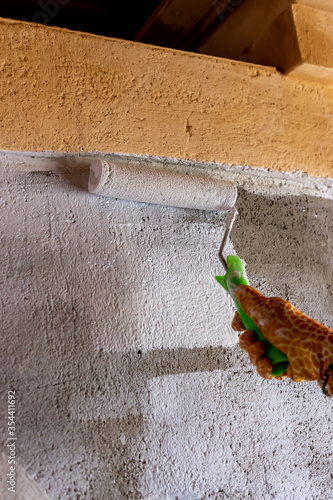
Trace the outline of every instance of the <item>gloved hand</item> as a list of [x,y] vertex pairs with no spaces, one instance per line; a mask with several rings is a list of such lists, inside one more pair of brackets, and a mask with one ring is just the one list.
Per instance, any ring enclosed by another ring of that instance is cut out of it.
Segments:
[[246,330],[237,311],[232,322],[232,328],[237,331],[246,331],[240,335],[239,343],[241,348],[248,352],[252,363],[256,365],[258,373],[264,378],[269,379],[275,378],[282,379],[286,376],[296,382],[317,380],[325,393],[333,397],[333,330],[308,317],[285,300],[278,297],[267,298],[258,291],[248,285],[238,285],[235,289],[235,296],[244,311],[260,329],[265,338],[275,347],[288,356],[289,364],[287,370],[281,377],[272,377],[271,373],[272,367],[271,361],[265,357],[265,347],[263,343],[257,340],[256,335],[252,330]]

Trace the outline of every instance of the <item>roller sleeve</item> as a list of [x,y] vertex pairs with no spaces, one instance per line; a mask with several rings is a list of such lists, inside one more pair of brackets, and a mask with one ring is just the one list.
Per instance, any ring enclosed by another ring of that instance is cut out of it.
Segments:
[[224,211],[231,209],[235,203],[237,195],[236,186],[231,182],[197,175],[183,174],[176,172],[124,165],[119,166],[100,159],[96,159],[91,162],[89,175],[88,190],[94,194],[134,201],[194,209]]

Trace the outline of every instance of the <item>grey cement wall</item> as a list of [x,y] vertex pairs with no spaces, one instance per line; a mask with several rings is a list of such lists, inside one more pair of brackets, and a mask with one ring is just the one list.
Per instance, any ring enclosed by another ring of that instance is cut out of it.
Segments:
[[[86,193],[86,158],[76,160],[32,158],[1,154],[1,232],[2,316],[1,341],[1,467],[0,496],[4,499],[145,499],[149,500],[240,499],[331,499],[333,495],[332,400],[324,398],[317,384],[263,381],[237,345],[237,334],[230,329],[233,306],[213,277],[224,272],[216,255],[226,223],[226,214],[176,209],[100,198]],[[280,175],[238,167],[187,164],[169,160],[169,169],[194,170],[234,180],[239,186],[238,214],[228,251],[237,253],[246,261],[250,283],[268,295],[281,295],[318,320],[333,328],[332,277],[333,181]],[[7,492],[6,430],[7,389],[17,390],[17,496]]]

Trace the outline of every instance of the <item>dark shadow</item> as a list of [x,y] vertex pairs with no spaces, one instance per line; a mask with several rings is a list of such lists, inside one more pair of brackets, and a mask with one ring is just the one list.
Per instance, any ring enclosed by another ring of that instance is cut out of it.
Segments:
[[83,190],[87,191],[88,189],[89,170],[90,164],[90,158],[77,156],[72,158],[66,157],[60,160],[58,166],[58,170],[64,180],[69,184],[77,187]]
[[332,215],[333,201],[311,196],[275,195],[264,196],[239,189],[237,202],[238,216],[233,227],[231,238],[237,254],[247,262],[247,273],[252,285],[267,294],[280,296],[288,300],[318,321],[332,328],[332,317],[333,309],[331,284],[327,277],[331,274],[332,258],[331,246],[333,230],[333,220]]

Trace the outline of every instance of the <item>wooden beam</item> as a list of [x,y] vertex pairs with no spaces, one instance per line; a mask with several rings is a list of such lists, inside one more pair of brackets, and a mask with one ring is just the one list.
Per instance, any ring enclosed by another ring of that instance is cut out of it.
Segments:
[[[286,73],[303,63],[331,68],[333,67],[333,12],[319,9],[298,3],[290,5],[289,1],[278,1],[267,4],[264,0],[249,0],[239,7],[237,11],[218,28],[219,29],[198,48],[200,52],[221,56],[258,64],[273,66]],[[314,0],[309,3],[322,5],[322,3]],[[317,76],[321,78],[321,71]]]
[[[329,75],[330,71],[326,71],[333,68],[333,12],[325,11],[302,5],[294,4],[279,15],[264,32],[259,35],[245,52],[241,55],[240,59],[249,62],[273,66],[287,73],[296,69],[302,64],[306,64],[313,78],[315,74],[312,67],[314,65],[326,68],[317,72],[318,79],[322,80],[323,74]],[[305,75],[305,67],[301,73]]]
[[242,4],[238,6],[230,16],[221,23],[218,24],[216,30],[198,45],[198,52],[232,59],[243,60],[246,53],[253,42],[267,30],[275,19],[288,7],[290,6],[291,0],[260,0],[245,0]]
[[306,5],[307,6],[322,10],[325,10],[329,12],[333,12],[333,4],[332,0],[294,0],[293,3],[298,4]]
[[301,62],[304,62],[329,68],[333,68],[333,12],[330,12],[303,5],[293,5],[292,10],[293,18],[300,52]]
[[246,62],[250,62],[268,66],[272,66],[285,73],[291,69],[297,66],[301,63],[301,58],[299,45],[295,28],[293,14],[291,8],[287,8],[278,15],[264,31],[260,31],[249,46],[240,54],[239,59]]
[[172,48],[180,48],[186,39],[205,16],[209,10],[213,10],[216,16],[217,14],[214,8],[212,9],[212,0],[196,0],[194,3],[187,0],[164,0],[150,17],[135,37],[135,41],[139,41],[156,45],[165,46]]
[[88,152],[92,151],[143,154],[264,167],[280,171],[304,171],[310,174],[325,177],[333,177],[332,104],[332,86],[283,75],[271,68],[114,39],[10,20],[0,20],[0,149],[11,150]]

